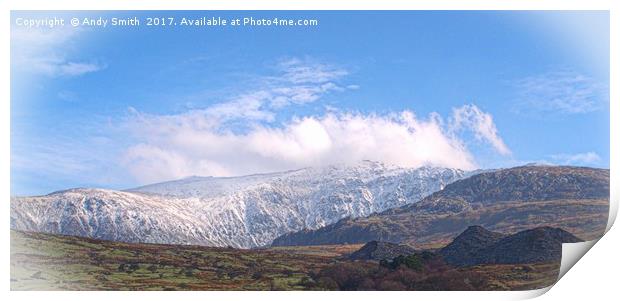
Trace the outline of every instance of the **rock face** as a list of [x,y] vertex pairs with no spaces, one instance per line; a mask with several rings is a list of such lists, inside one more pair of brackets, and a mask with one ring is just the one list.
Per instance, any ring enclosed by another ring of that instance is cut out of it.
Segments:
[[523,231],[513,235],[507,236],[495,244],[484,249],[481,253],[487,255],[480,258],[481,263],[512,264],[542,262],[556,262],[560,260],[562,252],[561,243],[574,243],[584,241],[570,233],[559,228],[545,227],[540,227],[530,230]]
[[387,242],[371,241],[366,244],[361,248],[353,253],[349,255],[349,259],[354,260],[391,260],[399,256],[407,256],[412,254],[416,251],[414,249],[408,246],[404,245],[395,244]]
[[455,266],[468,266],[482,264],[521,264],[547,262],[560,262],[562,253],[562,243],[573,243],[583,241],[570,233],[558,228],[546,227],[540,227],[519,232],[515,234],[502,237],[502,234],[491,232],[480,227],[470,227],[456,238],[453,242],[439,251],[446,262]]
[[360,218],[349,218],[319,229],[286,234],[274,240],[273,245],[295,245],[359,243],[375,240],[399,243],[405,242],[417,248],[433,247],[446,244],[470,225],[478,224],[494,231],[513,232],[543,226],[561,227],[586,239],[598,238],[603,232],[607,221],[609,202],[609,170],[578,167],[556,166],[523,166],[480,173],[448,185],[442,190],[434,193],[421,201]]
[[182,244],[193,244],[209,246],[249,248],[269,245],[273,239],[283,234],[304,229],[316,229],[349,217],[362,217],[373,213],[416,202],[451,183],[468,175],[464,171],[452,169],[425,167],[415,169],[394,167],[377,162],[365,161],[355,165],[340,165],[230,178],[198,177],[150,185],[124,191],[97,189],[72,189],[36,197],[15,197],[11,199],[11,229],[72,235],[127,242]]
[[448,263],[454,265],[469,265],[476,264],[475,261],[482,250],[495,244],[503,238],[503,234],[487,230],[480,226],[470,226],[462,233],[454,239],[452,243],[441,249],[439,252]]

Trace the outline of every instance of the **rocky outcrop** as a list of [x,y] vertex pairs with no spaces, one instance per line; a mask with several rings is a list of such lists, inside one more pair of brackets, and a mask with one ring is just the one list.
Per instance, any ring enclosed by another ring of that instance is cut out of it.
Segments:
[[540,227],[505,236],[499,233],[492,232],[480,227],[471,227],[455,238],[453,242],[439,251],[446,262],[455,266],[469,266],[481,264],[521,264],[551,262],[560,262],[562,253],[562,243],[572,243],[581,242],[582,240],[568,232],[558,228],[546,227]]
[[375,241],[371,241],[366,244],[361,248],[353,253],[349,255],[349,259],[354,260],[391,260],[399,256],[407,256],[415,253],[415,250],[409,246],[396,244],[387,242]]
[[503,238],[504,234],[490,231],[480,226],[471,226],[458,236],[448,245],[440,250],[439,252],[447,263],[454,265],[468,265],[475,264],[475,260],[482,250],[495,244]]

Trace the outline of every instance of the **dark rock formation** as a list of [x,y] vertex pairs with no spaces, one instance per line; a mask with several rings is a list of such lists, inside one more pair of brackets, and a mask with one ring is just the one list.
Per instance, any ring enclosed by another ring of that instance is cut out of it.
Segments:
[[396,244],[387,242],[375,241],[371,241],[366,244],[361,248],[353,253],[349,255],[349,259],[356,260],[390,260],[399,256],[407,256],[412,254],[416,251],[409,246]]
[[560,262],[562,253],[562,243],[570,243],[581,242],[582,240],[568,232],[558,228],[546,227],[539,227],[503,237],[502,234],[492,232],[477,226],[469,228],[461,234],[450,244],[439,251],[446,262],[455,266],[468,266],[482,264],[522,264],[546,262]]
[[504,234],[489,231],[480,226],[470,226],[462,233],[454,239],[452,243],[441,249],[439,252],[447,263],[454,265],[467,265],[476,264],[476,260],[481,251],[486,248],[495,244],[503,238]]

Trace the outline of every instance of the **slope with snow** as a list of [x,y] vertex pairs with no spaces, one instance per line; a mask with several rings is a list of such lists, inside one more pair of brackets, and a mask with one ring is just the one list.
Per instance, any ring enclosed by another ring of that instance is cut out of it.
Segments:
[[230,178],[196,177],[150,185],[124,191],[96,189],[73,189],[36,197],[16,197],[11,199],[11,229],[66,234],[129,242],[188,244],[249,248],[269,245],[277,237],[283,234],[304,229],[314,229],[334,223],[342,218],[367,216],[373,213],[415,202],[453,182],[466,176],[465,172],[454,169],[427,167],[413,169],[390,166],[378,162],[365,161],[352,166],[340,165]]

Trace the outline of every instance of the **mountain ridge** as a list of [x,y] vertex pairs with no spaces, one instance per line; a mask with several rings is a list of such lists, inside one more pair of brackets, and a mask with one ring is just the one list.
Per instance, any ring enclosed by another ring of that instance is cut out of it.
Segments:
[[373,240],[387,241],[395,243],[408,243],[416,247],[431,247],[447,243],[470,224],[480,224],[494,231],[515,232],[544,225],[565,228],[587,239],[597,238],[604,231],[609,205],[609,170],[581,167],[555,166],[522,166],[481,173],[454,182],[418,202],[390,209],[359,218],[342,220],[329,226],[313,230],[285,234],[275,239],[272,245],[298,245],[319,244],[362,243]]
[[343,165],[301,169],[292,171],[227,178],[192,178],[149,185],[121,191],[101,189],[83,188],[65,190],[43,196],[11,198],[11,229],[73,235],[127,242],[142,242],[188,244],[244,248],[251,248],[269,245],[273,239],[285,233],[306,228],[318,228],[338,221],[343,218],[365,216],[372,213],[414,202],[456,180],[469,175],[461,170],[431,167],[403,168],[367,161],[352,166]]

